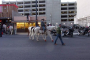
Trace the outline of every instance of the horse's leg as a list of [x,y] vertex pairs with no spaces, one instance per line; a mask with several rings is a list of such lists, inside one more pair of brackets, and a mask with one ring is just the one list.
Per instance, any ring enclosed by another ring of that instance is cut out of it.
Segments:
[[53,39],[49,31],[47,33],[51,39],[53,43]]
[[32,36],[32,40],[34,40],[34,36],[35,36],[33,32]]
[[31,39],[31,33],[29,29],[29,39]]
[[13,32],[11,29],[11,34],[12,36],[12,32]]
[[31,34],[29,32],[29,39],[31,39]]
[[31,34],[32,40],[34,40],[35,33],[34,33],[32,29]]
[[9,34],[12,35],[12,31],[10,30],[9,29]]
[[45,41],[44,35],[45,34],[41,34],[42,37]]
[[35,31],[34,36],[35,36],[37,41],[39,41],[38,38],[38,33],[36,32]]
[[12,36],[12,32],[11,30],[11,34]]

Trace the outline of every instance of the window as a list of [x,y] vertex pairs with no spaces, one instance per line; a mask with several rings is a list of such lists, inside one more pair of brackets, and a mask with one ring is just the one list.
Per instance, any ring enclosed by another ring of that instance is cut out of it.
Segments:
[[39,1],[39,3],[45,3],[45,1]]
[[67,14],[67,11],[62,11],[61,14]]
[[17,4],[23,4],[23,2],[17,2]]
[[61,18],[67,18],[67,15],[61,15]]
[[61,10],[67,10],[67,8],[61,8]]
[[23,12],[23,10],[18,10],[18,12]]
[[45,11],[45,8],[41,8],[41,9],[38,10],[40,11]]
[[68,20],[66,19],[61,19],[61,22],[66,21]]
[[74,6],[76,4],[73,3],[71,3],[67,5],[71,6]]
[[39,15],[45,15],[47,13],[43,12],[39,12]]
[[67,4],[61,4],[61,6],[67,6]]
[[74,19],[69,19],[69,21],[74,21]]
[[28,6],[24,6],[24,8],[30,8],[30,5],[26,5]]
[[45,4],[41,4],[41,5],[38,6],[40,7],[45,7]]

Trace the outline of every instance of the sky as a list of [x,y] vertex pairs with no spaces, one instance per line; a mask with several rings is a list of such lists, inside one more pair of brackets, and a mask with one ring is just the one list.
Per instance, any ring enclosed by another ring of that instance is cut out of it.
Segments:
[[[76,1],[78,0],[61,0],[61,2],[71,2]],[[0,0],[0,4],[2,4],[2,0]],[[10,0],[11,1],[17,1],[15,0]],[[9,0],[5,0],[5,1],[9,1]]]

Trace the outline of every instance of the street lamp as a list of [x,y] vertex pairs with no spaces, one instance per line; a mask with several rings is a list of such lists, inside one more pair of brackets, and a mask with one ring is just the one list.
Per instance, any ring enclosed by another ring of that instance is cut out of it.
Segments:
[[36,26],[38,26],[37,15],[37,0],[36,1]]
[[50,15],[51,21],[51,25],[52,23],[52,15]]
[[32,10],[30,8],[29,13],[30,11],[29,15],[31,16],[32,14]]

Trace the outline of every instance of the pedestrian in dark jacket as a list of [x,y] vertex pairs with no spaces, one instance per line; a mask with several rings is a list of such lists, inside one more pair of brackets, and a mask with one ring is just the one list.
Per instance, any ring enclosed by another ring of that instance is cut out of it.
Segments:
[[41,27],[45,33],[46,28],[45,27],[45,23],[43,18],[41,21]]
[[63,41],[62,42],[61,31],[61,23],[57,29],[57,34],[56,38],[54,42],[55,45],[58,45],[56,43],[58,38],[58,36],[61,42],[63,46],[64,45],[65,45]]

